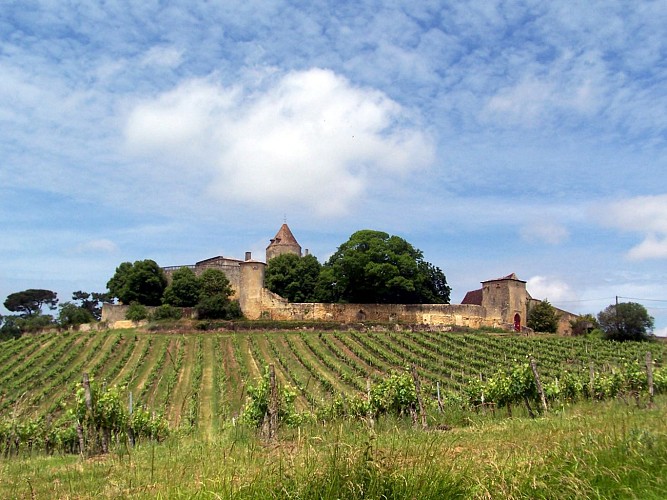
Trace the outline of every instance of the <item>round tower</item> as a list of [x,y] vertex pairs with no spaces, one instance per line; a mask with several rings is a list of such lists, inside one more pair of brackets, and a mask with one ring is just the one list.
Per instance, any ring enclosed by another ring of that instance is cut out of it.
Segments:
[[248,252],[246,255],[247,260],[240,263],[240,283],[239,304],[245,317],[249,319],[258,319],[261,315],[262,296],[266,264],[262,262],[251,259]]

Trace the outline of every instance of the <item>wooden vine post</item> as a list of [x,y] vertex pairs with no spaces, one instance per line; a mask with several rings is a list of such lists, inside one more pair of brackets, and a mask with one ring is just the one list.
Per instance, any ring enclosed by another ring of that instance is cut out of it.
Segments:
[[[86,408],[86,412],[87,416],[93,416],[92,397],[90,382],[89,376],[87,372],[84,372],[82,378],[82,385],[84,389],[84,397]],[[77,423],[77,434],[79,442],[80,453],[83,458],[86,449],[85,442],[85,437],[84,433],[83,420],[87,417],[85,417]]]
[[647,380],[649,399],[649,406],[653,406],[654,400],[654,388],[653,371],[653,367],[652,354],[650,350],[646,354],[646,360],[645,360],[647,372]]
[[545,413],[548,411],[548,408],[543,388],[539,378],[539,376],[534,358],[531,355],[530,360],[530,365],[536,384],[542,408]]
[[273,364],[269,364],[269,371],[270,397],[268,408],[268,439],[272,439],[276,436],[278,424],[278,393],[276,379],[275,368]]
[[412,365],[411,370],[414,382],[419,412],[422,428],[426,429],[428,424],[421,396],[421,386],[419,378],[416,367],[413,363]]

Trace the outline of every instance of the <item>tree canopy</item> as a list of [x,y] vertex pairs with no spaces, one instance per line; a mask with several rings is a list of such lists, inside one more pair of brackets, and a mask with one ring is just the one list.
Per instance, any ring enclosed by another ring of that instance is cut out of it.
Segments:
[[631,302],[626,303],[612,304],[598,314],[598,321],[606,339],[622,341],[633,340],[639,341],[648,339],[653,330],[654,320],[648,313],[645,307],[640,304]]
[[90,313],[94,319],[99,321],[101,319],[102,305],[105,302],[109,302],[113,300],[109,293],[89,292],[77,291],[72,294],[72,299],[80,308],[84,309]]
[[199,319],[231,319],[243,316],[238,301],[233,301],[229,299],[233,294],[233,290],[227,277],[221,270],[215,269],[207,269],[199,276],[200,290],[199,301],[196,306]]
[[234,292],[228,279],[224,272],[218,269],[207,269],[199,276],[200,290],[200,299],[202,299],[217,295],[223,295],[226,299],[232,296]]
[[132,263],[128,262],[123,262],[118,266],[114,275],[107,284],[111,297],[118,298],[122,303],[127,304],[134,302],[148,306],[156,306],[161,304],[164,291],[167,286],[167,279],[162,269],[152,260],[143,260]]
[[295,254],[282,254],[271,259],[268,263],[265,274],[265,287],[292,302],[318,302],[317,285],[322,266],[314,255],[308,255],[301,257]]
[[173,273],[171,282],[164,291],[163,299],[162,303],[178,307],[193,307],[198,303],[200,296],[201,285],[199,280],[193,270],[187,267],[182,267]]
[[92,322],[95,320],[93,314],[86,308],[77,305],[71,302],[66,302],[61,304],[58,319],[58,324],[62,327],[66,328]]
[[52,310],[56,308],[58,301],[56,293],[50,290],[38,289],[30,289],[8,295],[3,305],[10,311],[19,313],[25,317],[37,315],[41,313],[42,307],[46,305]]
[[545,299],[530,307],[527,319],[527,326],[537,332],[552,333],[556,333],[558,329],[559,315],[554,307]]
[[384,232],[371,230],[361,230],[352,234],[348,241],[342,244],[323,266],[318,283],[318,295],[321,300],[331,302],[368,303],[449,303],[450,288],[447,284],[445,276],[440,269],[423,260],[423,253],[398,236],[391,236]]

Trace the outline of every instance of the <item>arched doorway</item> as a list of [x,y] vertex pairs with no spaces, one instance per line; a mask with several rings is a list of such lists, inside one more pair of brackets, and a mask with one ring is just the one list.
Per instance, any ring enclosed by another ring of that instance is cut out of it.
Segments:
[[520,332],[521,330],[521,318],[519,314],[517,312],[514,317],[514,331],[516,332]]

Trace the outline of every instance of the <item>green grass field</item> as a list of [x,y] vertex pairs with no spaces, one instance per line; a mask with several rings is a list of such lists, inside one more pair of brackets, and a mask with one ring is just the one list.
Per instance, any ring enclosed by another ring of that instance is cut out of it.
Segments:
[[444,431],[414,429],[407,420],[380,418],[372,429],[365,422],[345,422],[325,427],[317,425],[282,430],[278,440],[267,444],[245,426],[228,426],[212,435],[174,435],[160,445],[145,444],[133,449],[119,448],[111,454],[82,460],[76,456],[35,457],[0,461],[0,498],[430,498],[616,498],[661,499],[667,497],[667,422],[664,409],[667,402],[662,396],[654,409],[639,408],[617,401],[578,404],[537,419],[520,418],[502,419],[472,415],[468,425]]

